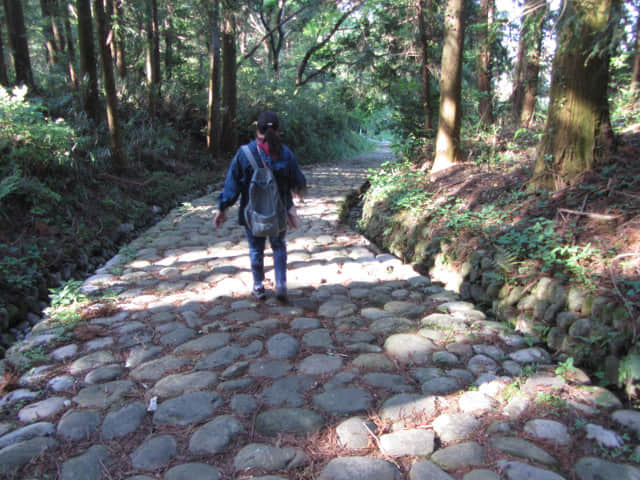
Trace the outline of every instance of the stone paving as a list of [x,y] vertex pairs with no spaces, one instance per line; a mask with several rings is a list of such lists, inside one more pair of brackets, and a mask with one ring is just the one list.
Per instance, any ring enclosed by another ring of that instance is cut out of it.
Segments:
[[[552,480],[640,479],[638,436],[640,432],[640,412],[628,409],[611,392],[594,386],[582,371],[566,367],[559,370],[546,350],[528,344],[525,339],[392,256],[381,253],[365,239],[337,221],[339,205],[344,196],[365,181],[367,170],[390,158],[384,149],[343,163],[306,169],[311,191],[299,208],[303,225],[288,234],[290,303],[281,305],[272,294],[263,303],[249,296],[251,282],[246,241],[233,212],[222,229],[214,229],[216,193],[177,209],[125,249],[83,284],[86,294],[116,297],[115,309],[97,308],[95,318],[64,336],[44,320],[25,341],[11,349],[6,362],[20,365],[39,351],[40,365],[20,377],[19,387],[0,399],[0,478],[84,480],[113,479],[142,480],[269,479]],[[268,277],[273,275],[267,254]]]

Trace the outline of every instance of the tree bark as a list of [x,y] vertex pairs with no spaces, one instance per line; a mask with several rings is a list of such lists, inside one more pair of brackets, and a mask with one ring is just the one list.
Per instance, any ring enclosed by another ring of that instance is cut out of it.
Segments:
[[540,60],[542,52],[542,33],[547,4],[545,0],[527,0],[525,4],[525,13],[521,27],[516,68],[514,82],[514,88],[511,99],[512,105],[512,117],[516,125],[527,128],[533,124],[537,95],[537,89],[540,66]]
[[631,90],[634,94],[640,91],[640,11],[636,21],[635,34],[635,53],[633,57],[633,61],[631,81]]
[[75,49],[71,25],[69,18],[69,9],[71,8],[71,4],[65,4],[65,7],[62,13],[65,36],[65,47],[67,55],[67,59],[69,78],[73,86],[77,88],[78,84],[78,80],[75,63],[76,60]]
[[2,26],[0,23],[0,85],[7,87],[10,85],[9,80],[7,68],[5,61],[4,50],[4,46],[2,38],[3,38],[2,30]]
[[491,47],[490,34],[493,22],[494,12],[494,0],[480,0],[479,20],[480,24],[478,32],[479,52],[477,64],[478,74],[478,88],[480,96],[479,101],[479,115],[481,120],[486,127],[493,124],[492,96],[491,79]]
[[595,50],[596,42],[607,42],[607,37],[611,35],[610,17],[615,0],[568,0],[566,14],[568,19],[560,28],[558,45],[553,64],[549,111],[544,133],[539,148],[532,186],[558,190],[579,181],[586,171],[608,164],[608,155],[613,149],[615,141],[611,127],[607,94],[610,55],[607,49]]
[[77,0],[78,30],[80,53],[81,79],[84,104],[84,108],[88,116],[95,120],[99,119],[99,101],[96,57],[91,12],[91,8],[89,0]]
[[224,152],[234,152],[237,148],[237,121],[236,117],[237,101],[236,55],[236,44],[235,21],[232,17],[233,13],[227,13],[227,17],[224,22],[224,27],[222,35],[222,75],[223,79],[222,92],[222,134],[221,147]]
[[147,53],[146,62],[147,82],[149,89],[149,109],[152,116],[156,115],[158,111],[161,85],[160,66],[159,35],[159,28],[157,0],[147,0],[148,11],[147,14]]
[[175,36],[174,28],[171,16],[173,13],[173,7],[168,5],[167,6],[168,12],[164,22],[164,35],[165,47],[164,56],[165,76],[167,80],[172,78],[174,60],[173,59],[173,48]]
[[211,40],[209,56],[210,61],[209,76],[208,101],[207,136],[207,147],[214,157],[220,155],[221,140],[220,101],[220,82],[221,68],[220,63],[221,59],[220,48],[220,9],[219,0],[213,0],[212,5],[211,28]]
[[424,122],[424,130],[427,137],[432,136],[432,117],[431,92],[430,85],[431,77],[429,69],[429,57],[428,44],[430,35],[425,17],[431,11],[432,5],[432,0],[426,0],[426,5],[424,0],[417,0],[417,16],[419,36],[419,41],[421,56],[421,79],[422,85],[421,94]]
[[464,0],[447,0],[444,21],[444,42],[441,65],[440,100],[438,132],[437,132],[435,157],[431,172],[432,173],[445,169],[461,160],[460,138],[461,116],[461,94],[462,62],[464,38]]
[[125,43],[123,39],[122,26],[124,16],[123,11],[123,0],[117,0],[113,3],[114,17],[112,20],[113,30],[113,41],[112,39],[116,69],[118,76],[121,81],[125,80],[127,76],[127,68]]
[[9,45],[12,51],[14,67],[17,84],[24,84],[32,88],[35,88],[30,58],[22,4],[20,0],[3,0],[5,11],[8,34]]
[[45,45],[47,53],[47,63],[51,66],[55,65],[58,61],[58,54],[62,47],[60,36],[60,30],[57,23],[57,18],[58,6],[56,0],[40,0],[40,4],[43,18],[44,19],[43,28],[43,35],[45,39]]
[[107,26],[108,22],[104,11],[103,0],[93,0],[93,6],[97,29],[97,37],[101,63],[106,101],[106,106],[107,118],[110,135],[111,156],[114,166],[117,171],[123,171],[125,168],[125,164],[120,134],[120,130],[118,116],[118,101],[113,69],[113,63],[110,50],[108,37],[109,33]]

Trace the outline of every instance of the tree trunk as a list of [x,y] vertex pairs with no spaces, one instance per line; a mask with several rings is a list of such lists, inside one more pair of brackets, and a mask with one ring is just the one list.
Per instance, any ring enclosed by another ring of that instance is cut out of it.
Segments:
[[638,13],[635,30],[635,53],[633,57],[633,61],[631,83],[631,91],[635,93],[640,92],[640,11]]
[[0,85],[7,87],[9,87],[9,81],[6,63],[5,63],[3,38],[2,30],[2,26],[0,23]]
[[480,46],[477,65],[478,71],[478,88],[480,96],[479,101],[479,115],[481,120],[486,127],[493,124],[492,98],[491,77],[491,48],[490,33],[492,28],[494,13],[494,0],[480,0],[478,40]]
[[58,7],[55,0],[40,0],[40,4],[43,18],[43,34],[45,41],[45,45],[47,53],[47,63],[51,66],[55,65],[58,61],[58,53],[61,49],[60,34],[57,22],[57,13]]
[[540,60],[542,52],[542,28],[546,12],[546,0],[541,3],[540,0],[527,0],[525,4],[525,13],[520,33],[517,61],[514,82],[514,89],[512,95],[512,117],[514,122],[521,127],[528,128],[533,124],[537,96],[537,89],[540,66]]
[[123,0],[117,0],[113,3],[114,17],[112,20],[113,30],[113,47],[115,64],[117,73],[120,80],[124,81],[127,76],[127,71],[126,56],[125,43],[123,39],[122,26],[124,16],[123,11]]
[[159,33],[158,11],[157,0],[147,0],[148,11],[147,14],[147,54],[146,61],[147,83],[149,87],[149,109],[152,116],[156,115],[158,111],[161,85],[160,68]]
[[223,70],[222,74],[223,78],[222,105],[222,134],[221,147],[224,152],[234,152],[237,148],[237,121],[236,117],[237,99],[236,57],[235,32],[235,27],[233,18],[227,18],[225,22],[224,29],[222,36],[222,63]]
[[209,56],[210,60],[209,79],[207,133],[207,147],[214,157],[220,154],[221,141],[220,96],[220,82],[221,68],[220,63],[221,59],[220,48],[220,9],[219,0],[213,0],[212,4],[211,31],[211,40]]
[[112,60],[109,44],[109,32],[107,26],[108,22],[105,15],[103,4],[103,0],[93,0],[93,6],[97,29],[97,37],[101,63],[106,101],[106,108],[110,139],[111,155],[114,166],[117,171],[123,171],[125,167],[124,157],[122,147],[118,117],[118,101],[114,76]]
[[71,24],[69,17],[69,12],[70,4],[65,4],[66,6],[63,12],[63,22],[66,40],[65,41],[65,46],[67,55],[68,71],[71,83],[74,87],[78,87],[78,80],[75,63],[76,59],[75,50],[75,43],[73,39]]
[[173,60],[173,49],[175,34],[174,28],[171,16],[173,12],[173,7],[167,5],[168,13],[165,19],[164,28],[165,51],[164,54],[165,76],[167,80],[171,79],[173,71],[172,69],[174,61]]
[[97,71],[96,59],[91,12],[91,8],[89,0],[77,0],[78,30],[80,53],[80,58],[82,90],[85,111],[90,118],[98,121],[99,101]]
[[534,186],[558,190],[579,181],[583,173],[591,169],[600,167],[607,163],[608,157],[614,146],[614,137],[611,127],[607,94],[610,54],[606,49],[597,51],[594,47],[602,41],[606,45],[612,29],[610,19],[614,0],[568,0],[566,15],[568,20],[562,25],[559,34],[558,45],[553,64],[549,111],[544,133],[539,148],[533,182]]
[[447,0],[444,21],[444,38],[441,69],[439,121],[436,142],[435,160],[431,170],[432,173],[445,169],[461,160],[460,140],[461,114],[461,94],[462,62],[464,38],[464,0]]
[[426,0],[426,5],[424,0],[417,0],[417,17],[419,33],[419,40],[421,55],[421,77],[422,85],[421,96],[423,111],[424,125],[425,135],[429,138],[432,134],[432,111],[431,98],[430,79],[431,77],[428,66],[429,62],[429,54],[428,50],[429,34],[425,17],[432,9],[432,0]]
[[3,0],[5,10],[9,44],[12,51],[16,80],[17,84],[24,84],[32,88],[35,87],[31,65],[27,35],[26,31],[22,4],[20,0]]

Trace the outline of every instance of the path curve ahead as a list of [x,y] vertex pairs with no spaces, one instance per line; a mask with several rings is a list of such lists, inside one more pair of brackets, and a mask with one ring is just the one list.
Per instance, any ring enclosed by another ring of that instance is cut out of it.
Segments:
[[[340,163],[305,169],[311,189],[300,209],[302,227],[288,234],[290,304],[281,306],[271,294],[263,303],[249,296],[251,281],[246,242],[232,212],[222,229],[213,228],[217,192],[173,211],[85,282],[84,290],[98,296],[110,291],[117,295],[116,309],[97,311],[94,319],[65,336],[45,321],[24,342],[12,348],[7,359],[25,365],[38,352],[41,365],[20,378],[20,387],[0,399],[0,478],[84,480],[113,479],[143,480],[278,479],[366,480],[640,479],[640,472],[631,461],[640,428],[640,412],[624,410],[618,399],[605,390],[587,386],[588,377],[570,370],[559,377],[547,351],[527,346],[524,339],[388,254],[380,254],[364,238],[338,222],[338,208],[345,195],[365,182],[367,170],[391,158],[390,151],[384,149]],[[271,263],[267,254],[268,276],[272,278]]]

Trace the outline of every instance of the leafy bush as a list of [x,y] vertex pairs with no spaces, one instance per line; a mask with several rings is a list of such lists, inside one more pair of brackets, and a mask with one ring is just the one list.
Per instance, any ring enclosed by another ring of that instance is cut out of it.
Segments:
[[15,88],[11,93],[0,86],[0,151],[5,151],[0,160],[0,174],[6,175],[15,174],[11,171],[16,163],[21,166],[23,172],[28,175],[34,172],[49,172],[56,168],[74,166],[74,157],[72,153],[80,140],[76,136],[72,127],[64,120],[47,118],[44,107],[39,101],[27,99],[27,87]]
[[369,141],[355,133],[359,126],[359,120],[340,103],[336,100],[337,96],[325,88],[317,88],[313,85],[306,86],[292,95],[290,89],[282,87],[290,84],[291,80],[283,79],[280,84],[260,77],[253,79],[249,73],[242,79],[250,84],[245,86],[240,90],[256,92],[239,106],[238,119],[240,142],[245,143],[254,137],[257,117],[263,111],[269,109],[277,112],[281,119],[281,129],[284,142],[294,150],[300,163],[307,164],[345,158],[360,152],[371,149]]

